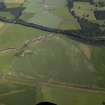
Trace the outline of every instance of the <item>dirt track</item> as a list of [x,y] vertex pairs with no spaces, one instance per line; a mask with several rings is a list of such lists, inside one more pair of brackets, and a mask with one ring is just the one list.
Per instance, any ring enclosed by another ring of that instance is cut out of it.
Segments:
[[36,86],[36,82],[41,85],[44,85],[54,87],[52,86],[66,89],[70,90],[73,89],[80,91],[85,91],[94,93],[98,93],[105,94],[105,89],[103,88],[95,88],[83,85],[75,84],[69,84],[64,82],[58,81],[51,80],[53,81],[41,80],[35,79],[27,80],[15,79],[9,78],[11,79],[5,79],[4,82],[7,82],[17,84],[29,86],[33,86],[32,87]]

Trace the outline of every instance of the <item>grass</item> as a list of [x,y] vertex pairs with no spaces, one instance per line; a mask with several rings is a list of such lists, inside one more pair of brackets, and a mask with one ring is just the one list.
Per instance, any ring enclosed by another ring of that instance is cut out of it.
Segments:
[[0,29],[3,29],[4,25],[5,26],[3,22],[0,22]]
[[26,0],[10,0],[12,1],[8,0],[3,0],[7,3],[22,3]]
[[[38,30],[33,29],[24,27],[19,25],[5,24],[4,24],[3,28],[0,29],[0,50],[11,48],[18,48],[22,47],[27,40],[32,40],[30,39],[36,38],[40,36],[43,36],[49,33]],[[14,59],[15,61],[15,59],[14,55],[13,57],[14,53],[11,49],[11,51],[7,51],[7,52],[4,51],[0,52],[0,71],[3,72],[7,72],[11,71],[12,67],[11,66],[13,62]]]
[[1,30],[0,37],[0,49],[3,49],[13,47],[17,47],[18,49],[19,45],[21,47],[24,43],[24,42],[33,38],[38,37],[42,35],[46,35],[48,33],[46,32],[45,32],[38,30],[24,27],[19,25],[7,24],[6,23],[6,28],[5,26],[3,30]]
[[2,83],[1,79],[0,81],[0,96],[1,98],[1,94],[10,92],[11,91],[18,90],[24,88],[24,86],[15,85],[15,84],[6,83]]
[[[33,85],[33,81],[32,83],[28,81],[31,81],[29,80],[24,81],[25,79],[23,81],[23,78],[21,82],[20,80],[21,80],[20,78],[18,79],[11,77],[12,78],[8,80],[7,78],[0,80],[0,104],[7,105],[37,105],[35,104],[41,101],[42,101],[42,94],[40,86],[35,80],[34,83],[34,87]],[[26,84],[28,85],[25,85]]]
[[77,15],[78,14],[80,17],[83,16],[89,15],[89,17],[84,17],[91,21],[97,20],[96,19],[94,13],[94,11],[95,7],[89,3],[87,2],[75,2],[74,7],[74,9]]
[[7,19],[15,18],[8,12],[0,12],[0,16],[3,17],[7,17]]
[[[29,28],[19,25],[8,24],[4,23],[0,28],[0,49],[4,49],[13,47],[20,49],[27,41],[32,40],[41,36],[47,36],[52,35],[50,38],[44,37],[44,39],[38,41],[30,44],[19,56],[14,56],[14,52],[5,53],[5,52],[0,53],[0,73],[12,74],[12,72],[18,74],[24,74],[24,75],[43,80],[56,80],[62,82],[77,84],[96,87],[104,88],[105,86],[105,59],[104,53],[105,47],[98,47],[82,44],[78,42],[72,40],[68,37],[61,35],[50,33],[35,29]],[[0,104],[15,105],[33,105],[37,102],[44,100],[49,100],[54,102],[60,105],[100,105],[105,99],[105,95],[100,93],[89,92],[81,90],[75,89],[68,89],[52,86],[48,86],[42,85],[42,89],[31,88],[27,88],[16,86],[16,89],[20,91],[18,93],[0,98]],[[21,17],[24,20],[33,22],[50,27],[54,27],[64,29],[71,29],[76,30],[80,29],[79,23],[77,21],[69,12],[66,6],[66,0],[46,0],[45,6],[41,0],[30,0],[24,4],[25,9]],[[89,17],[90,21],[95,20],[93,13],[89,8],[94,9],[89,3],[76,2],[75,7],[76,11],[81,15],[85,13],[90,15]],[[14,90],[15,86],[9,84],[2,85],[1,83],[0,88],[0,93],[6,93],[12,90],[16,91]],[[32,53],[26,53],[28,49]],[[7,16],[7,14],[0,14]],[[21,92],[23,88],[24,92]],[[77,8],[80,6],[80,9]],[[12,5],[14,4],[8,3]]]
[[30,88],[25,86],[12,84],[8,83],[8,84],[3,83],[1,84],[0,82],[0,104],[7,105],[35,105],[36,101],[35,99],[36,95],[36,89],[31,87]]
[[[78,23],[74,18],[69,12],[67,6],[66,8],[67,2],[66,0],[61,0],[45,1],[45,3],[41,2],[43,1],[36,0],[34,1],[29,1],[29,4],[27,1],[24,5],[25,8],[26,6],[26,9],[25,9],[21,18],[24,19],[26,19],[28,21],[30,21],[38,24],[46,26],[55,28],[68,29],[80,29],[80,27]],[[26,18],[24,17],[28,15],[24,15],[27,14],[29,14],[27,13],[32,13],[33,15],[32,19],[30,16],[29,20]],[[60,6],[59,4],[58,2],[60,2]]]
[[[46,11],[42,12],[38,14],[33,16],[29,21],[33,22],[34,23],[38,24],[49,27],[58,28],[59,25],[61,21],[60,17],[56,16],[55,16],[49,12],[44,12]],[[56,23],[56,24],[55,25],[55,23]]]
[[35,14],[40,12],[43,11],[43,8],[40,2],[42,1],[40,0],[31,0],[27,2],[24,4],[24,8],[25,6],[26,8],[24,12],[29,13],[34,13]]
[[98,80],[96,81],[99,81],[100,86],[104,86],[105,80],[105,58],[104,51],[105,53],[105,48],[101,47],[102,48],[98,47],[94,47],[92,52],[91,61],[95,68],[96,68],[97,72],[96,72],[98,76]]
[[11,65],[13,62],[14,57],[13,56],[12,54],[0,54],[0,72],[2,73],[6,73],[7,75],[9,71],[10,72],[12,68]]
[[[13,67],[14,69],[17,73],[22,72],[27,75],[30,75],[38,78],[47,80],[51,79],[65,82],[69,83],[73,83],[85,85],[94,86],[92,85],[99,86],[97,80],[98,76],[97,76],[93,66],[87,59],[87,58],[80,49],[80,48],[76,45],[80,43],[75,43],[75,41],[67,40],[66,38],[62,37],[52,37],[51,39],[39,42],[37,45],[37,43],[33,43],[30,48],[28,49],[32,51],[32,54],[26,54],[23,56],[18,57],[14,62]],[[66,79],[65,77],[66,74]]]
[[21,93],[21,89],[20,92],[17,93],[12,95],[6,96],[0,98],[0,102],[1,104],[12,105],[35,105],[35,93],[34,89],[28,89],[26,90],[22,92]]
[[55,103],[59,105],[101,105],[101,104],[105,99],[105,94],[99,93],[97,93],[85,91],[80,90],[71,88],[71,89],[62,88],[54,86],[49,86],[43,85],[42,88],[43,96],[43,100],[46,101],[50,101]]

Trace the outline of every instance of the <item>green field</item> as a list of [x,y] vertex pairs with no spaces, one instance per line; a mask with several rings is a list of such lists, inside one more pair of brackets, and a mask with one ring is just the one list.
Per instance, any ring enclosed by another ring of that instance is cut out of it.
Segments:
[[87,2],[77,2],[74,4],[74,8],[72,8],[76,11],[76,15],[77,13],[78,15],[84,17],[82,16],[86,15],[84,16],[89,15],[89,17],[85,17],[91,21],[95,21],[96,20],[93,10],[94,12],[95,7],[89,3]]
[[[76,41],[72,40],[69,36],[47,32],[40,30],[23,26],[16,24],[12,24],[0,22],[0,26],[0,82],[0,105],[34,105],[40,101],[51,101],[56,103],[59,105],[101,105],[104,100],[105,102],[105,96],[104,92],[105,88],[105,46],[98,46],[86,44]],[[39,24],[45,26],[53,28],[65,29],[70,30],[77,31],[81,29],[80,24],[74,16],[70,12],[67,7],[67,0],[28,0],[21,6],[25,7],[20,18],[26,21]],[[81,16],[89,14],[88,20],[92,22],[96,22],[97,21],[91,9],[93,10],[96,8],[88,2],[75,2],[73,10],[74,9],[79,16]],[[13,0],[10,3],[9,0],[5,0],[7,7],[16,7],[20,6],[23,2],[23,0],[19,0],[18,2]],[[66,88],[68,87],[57,86],[52,84],[48,85],[42,84],[46,81],[51,83],[54,81],[64,84],[73,85],[73,87]],[[9,12],[0,11],[0,16],[9,18],[10,19],[15,17]],[[23,79],[25,80],[29,80],[26,84],[29,84],[30,81],[30,86],[26,86]],[[12,79],[11,81],[7,80],[9,75]],[[19,79],[23,82],[19,82],[18,79]],[[100,37],[100,35],[96,37]],[[104,23],[103,21],[100,22]],[[3,81],[6,80],[7,82]],[[85,88],[90,88],[88,89]]]
[[[67,4],[67,0],[52,0],[54,1],[49,0],[51,1],[47,0],[45,1],[45,5],[42,0],[30,0],[30,1],[24,4],[24,8],[25,7],[27,8],[23,11],[23,15],[20,17],[23,19],[25,19],[28,21],[42,25],[50,27],[53,27],[58,28],[58,27],[62,29],[71,29],[75,30],[76,29],[80,29],[80,27],[78,23],[69,12],[66,6]],[[32,14],[31,17],[29,15],[27,14],[31,13]],[[24,18],[26,17],[30,17],[30,18],[27,19],[28,18]],[[60,1],[60,5],[59,3]],[[33,18],[32,16],[33,14]]]
[[36,88],[30,87],[25,87],[27,86],[17,84],[16,86],[16,84],[6,83],[5,82],[3,83],[4,82],[0,83],[0,104],[3,105],[34,105],[36,102],[36,98],[34,97],[38,97],[36,95]]
[[43,98],[44,96],[44,100],[53,102],[58,104],[59,105],[101,105],[102,103],[105,99],[105,94],[95,92],[97,93],[94,92],[86,91],[85,91],[77,89],[69,88],[69,89],[57,87],[55,86],[42,86],[42,91],[44,95]]

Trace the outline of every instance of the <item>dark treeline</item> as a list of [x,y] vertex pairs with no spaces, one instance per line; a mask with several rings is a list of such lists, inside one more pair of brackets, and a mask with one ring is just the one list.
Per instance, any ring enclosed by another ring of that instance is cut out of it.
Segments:
[[40,30],[54,33],[61,34],[65,35],[69,37],[73,40],[74,40],[85,43],[95,45],[100,45],[105,46],[105,39],[100,39],[102,38],[99,39],[95,38],[90,36],[90,37],[83,34],[86,34],[81,31],[82,30],[75,31],[69,30],[65,30],[53,28],[48,27],[33,23],[27,22],[23,20],[19,19],[15,20],[5,19],[7,18],[0,17],[0,21],[8,23],[17,24],[25,26],[31,28],[39,29]]
[[[10,11],[15,15],[16,15],[14,19],[8,19],[4,17],[0,17],[0,21],[8,23],[17,24],[32,28],[39,29],[43,31],[51,32],[54,33],[61,34],[65,35],[69,37],[73,40],[74,40],[85,43],[95,45],[100,45],[105,46],[105,39],[99,38],[94,38],[102,34],[102,32],[97,32],[97,34],[95,32],[94,30],[86,32],[86,30],[85,31],[81,30],[74,30],[76,31],[72,30],[65,30],[54,28],[49,27],[40,25],[38,24],[28,22],[21,19],[19,19],[19,15],[20,17],[24,8],[23,7],[19,7],[18,9],[18,7],[13,9],[14,8],[9,8],[7,9],[3,3],[0,3],[0,5],[2,5],[1,9],[0,7],[1,10]],[[68,0],[68,8],[70,12],[70,7],[73,7],[74,0]],[[97,35],[93,36],[92,36],[92,34],[96,34]],[[79,17],[77,20],[81,20]],[[75,13],[74,16],[75,18]],[[84,28],[86,29],[86,27]],[[87,34],[88,32],[88,36]],[[70,5],[71,4],[73,5]],[[73,16],[73,13],[72,14]]]
[[78,41],[85,43],[97,45],[105,45],[105,40],[103,39],[98,39],[84,35],[84,34],[86,34],[81,31],[74,31],[70,30],[72,31],[68,30],[65,30],[53,28],[51,28],[44,26],[32,23],[27,22],[23,20],[17,20],[16,24],[21,24],[21,25],[29,27],[38,29],[49,32],[61,34],[68,36],[72,39]]

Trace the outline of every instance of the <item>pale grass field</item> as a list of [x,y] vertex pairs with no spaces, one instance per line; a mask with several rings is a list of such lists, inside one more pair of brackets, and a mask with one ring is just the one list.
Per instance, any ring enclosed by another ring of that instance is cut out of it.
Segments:
[[9,3],[22,3],[26,0],[4,0],[4,2]]
[[0,29],[3,28],[4,24],[5,23],[0,22]]

